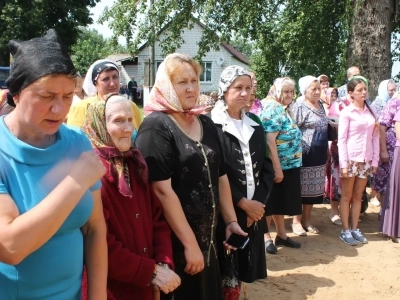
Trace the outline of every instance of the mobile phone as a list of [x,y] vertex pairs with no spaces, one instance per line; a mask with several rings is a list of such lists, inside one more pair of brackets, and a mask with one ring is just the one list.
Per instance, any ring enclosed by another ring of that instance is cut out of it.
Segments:
[[227,244],[231,246],[236,248],[241,249],[245,248],[249,241],[249,237],[236,234],[237,233],[232,233],[226,241]]

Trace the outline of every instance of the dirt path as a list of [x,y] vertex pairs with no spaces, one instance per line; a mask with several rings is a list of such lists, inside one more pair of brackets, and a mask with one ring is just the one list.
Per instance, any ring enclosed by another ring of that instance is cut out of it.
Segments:
[[[249,285],[249,299],[254,300],[264,299],[287,300],[320,299],[324,300],[349,299],[353,300],[386,299],[400,299],[400,245],[387,240],[382,234],[377,232],[378,228],[378,217],[379,208],[369,207],[366,214],[361,218],[360,229],[369,241],[366,245],[349,246],[343,243],[338,237],[342,226],[333,225],[328,218],[330,205],[315,205],[312,214],[312,224],[322,232],[318,235],[311,234],[306,237],[294,237],[295,240],[302,243],[302,249],[279,248],[277,255],[267,255],[268,278]],[[290,227],[291,219],[286,219],[286,226],[290,237],[294,236],[291,232]],[[271,226],[272,237],[275,238],[275,227]]]

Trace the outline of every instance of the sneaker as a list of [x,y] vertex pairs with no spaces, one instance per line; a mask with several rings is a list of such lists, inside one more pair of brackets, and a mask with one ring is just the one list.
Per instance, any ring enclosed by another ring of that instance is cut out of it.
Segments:
[[267,253],[272,254],[277,254],[277,248],[274,244],[272,240],[268,240],[265,242],[265,246]]
[[344,231],[342,230],[339,237],[342,241],[349,245],[353,245],[351,246],[357,245],[357,241],[354,238],[351,231],[349,229]]
[[351,234],[354,239],[359,243],[367,244],[368,242],[368,241],[362,234],[361,232],[358,228],[356,229],[351,230]]

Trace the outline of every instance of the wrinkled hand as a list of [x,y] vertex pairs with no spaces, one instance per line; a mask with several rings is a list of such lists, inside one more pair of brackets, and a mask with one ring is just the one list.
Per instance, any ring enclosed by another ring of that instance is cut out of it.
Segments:
[[279,183],[282,182],[282,181],[284,177],[282,169],[278,169],[280,170],[275,171],[275,175],[274,180],[275,183]]
[[381,162],[386,163],[390,162],[389,161],[389,155],[387,151],[381,151],[380,154],[380,158]]
[[73,164],[72,168],[68,174],[73,178],[80,184],[86,187],[90,187],[106,173],[106,169],[100,159],[93,151],[88,151],[81,154],[79,158]]
[[249,217],[254,221],[258,221],[262,219],[264,217],[265,209],[265,205],[255,200],[248,200],[247,198],[246,203],[246,204],[243,208],[247,215]]
[[[233,233],[235,233],[239,235],[246,236],[249,234],[245,232],[241,229],[241,228],[237,222],[232,222],[226,226],[226,239]],[[236,248],[228,244],[224,241],[223,244],[226,250],[227,249],[236,250]]]
[[162,291],[167,294],[171,292],[177,288],[181,283],[181,280],[179,276],[173,271],[164,267],[157,265],[156,266],[156,270],[157,274],[155,278],[153,279],[151,283],[153,284],[153,289],[157,290],[157,287]]
[[185,248],[185,252],[184,250],[186,262],[186,266],[184,270],[187,274],[194,275],[200,272],[204,269],[204,257],[196,241],[196,244],[189,248]]

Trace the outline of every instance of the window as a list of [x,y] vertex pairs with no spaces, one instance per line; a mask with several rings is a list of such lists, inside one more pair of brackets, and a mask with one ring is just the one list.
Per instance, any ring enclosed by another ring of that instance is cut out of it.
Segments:
[[201,75],[200,76],[200,81],[203,82],[211,82],[212,80],[212,62],[203,62],[202,65],[203,71]]
[[156,69],[157,71],[160,65],[163,61],[156,61]]

